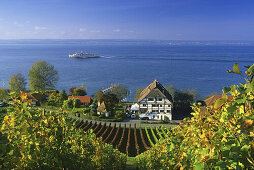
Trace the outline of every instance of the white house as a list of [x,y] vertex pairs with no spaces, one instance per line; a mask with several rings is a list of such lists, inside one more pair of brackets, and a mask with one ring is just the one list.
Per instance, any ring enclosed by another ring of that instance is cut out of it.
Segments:
[[158,80],[155,79],[152,83],[147,86],[140,94],[138,101],[139,106],[141,113],[152,113],[153,117],[153,119],[161,120],[165,120],[163,119],[168,116],[169,120],[172,120],[172,104],[173,102],[172,97],[166,89],[160,84]]

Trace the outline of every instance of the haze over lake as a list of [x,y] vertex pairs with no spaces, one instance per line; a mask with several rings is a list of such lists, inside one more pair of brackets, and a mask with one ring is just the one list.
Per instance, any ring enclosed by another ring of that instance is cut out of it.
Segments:
[[[13,73],[21,72],[27,79],[27,72],[35,61],[39,61],[44,60],[54,65],[59,74],[60,78],[56,88],[60,90],[65,89],[68,91],[70,87],[79,86],[83,83],[87,89],[90,96],[100,89],[106,88],[114,83],[125,84],[131,92],[131,98],[133,98],[136,88],[145,87],[155,79],[157,79],[164,85],[172,85],[180,89],[195,88],[202,96],[206,96],[213,92],[217,92],[221,93],[223,86],[227,86],[238,83],[242,80],[239,76],[227,73],[227,69],[232,69],[234,63],[239,62],[241,70],[246,65],[252,65],[254,62],[254,42],[244,41],[169,41],[165,40],[161,41],[157,40],[0,40],[0,87],[8,87],[9,76]],[[86,51],[100,54],[102,58],[85,59],[69,58],[68,55],[80,51]]]

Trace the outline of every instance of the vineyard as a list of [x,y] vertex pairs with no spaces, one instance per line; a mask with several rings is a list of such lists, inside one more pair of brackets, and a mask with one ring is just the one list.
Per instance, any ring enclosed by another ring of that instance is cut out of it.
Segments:
[[163,139],[167,136],[167,132],[170,130],[165,126],[155,127],[144,127],[146,128],[137,127],[135,123],[134,125],[129,124],[129,126],[119,124],[119,126],[116,126],[116,124],[112,124],[106,125],[106,122],[102,124],[103,123],[92,123],[92,121],[85,120],[73,120],[75,121],[75,125],[76,127],[85,131],[88,131],[92,129],[97,138],[102,138],[103,142],[106,143],[113,145],[115,149],[116,148],[121,152],[126,154],[129,156],[134,157],[147,150],[151,147],[155,145],[159,140]]

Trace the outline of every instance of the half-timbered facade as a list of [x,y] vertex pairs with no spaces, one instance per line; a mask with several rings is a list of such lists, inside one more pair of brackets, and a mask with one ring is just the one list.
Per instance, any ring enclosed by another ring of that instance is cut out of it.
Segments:
[[160,84],[158,80],[154,80],[151,84],[146,87],[140,94],[138,101],[139,106],[141,113],[153,113],[153,119],[164,120],[165,117],[168,117],[170,121],[171,119],[172,121],[172,102],[173,104],[172,98],[168,91]]

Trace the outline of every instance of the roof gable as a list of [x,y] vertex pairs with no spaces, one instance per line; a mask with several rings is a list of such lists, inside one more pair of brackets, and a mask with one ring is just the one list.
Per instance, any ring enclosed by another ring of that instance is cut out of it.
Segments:
[[172,102],[172,97],[166,89],[161,85],[157,79],[155,79],[152,83],[147,86],[140,94],[138,101],[139,102],[145,98],[146,97],[152,97],[150,96],[157,97],[161,97],[161,96],[165,97],[170,101]]

